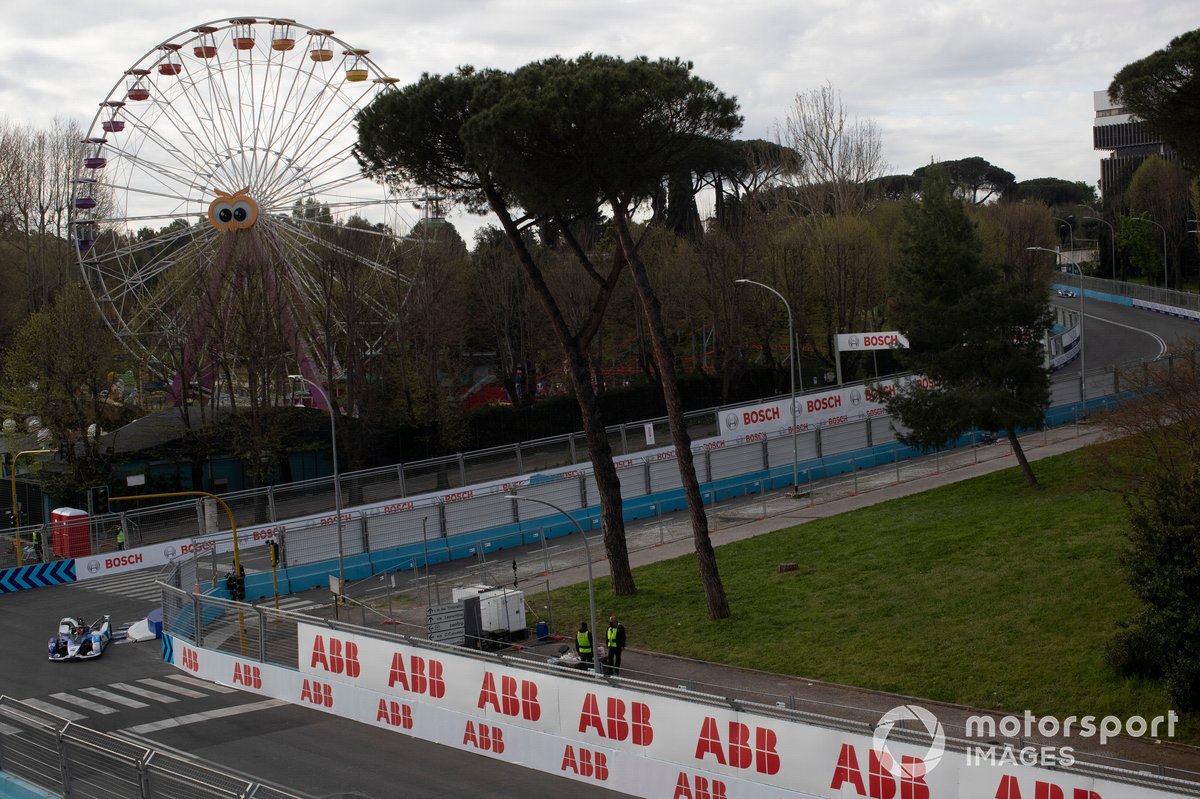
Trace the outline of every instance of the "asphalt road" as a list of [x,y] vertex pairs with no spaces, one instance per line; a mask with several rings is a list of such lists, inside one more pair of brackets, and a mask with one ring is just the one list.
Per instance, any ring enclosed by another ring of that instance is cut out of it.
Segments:
[[[264,701],[260,697],[190,680],[162,661],[158,643],[114,643],[102,659],[81,663],[50,663],[45,656],[45,643],[63,615],[83,616],[89,620],[108,612],[116,629],[142,618],[157,605],[150,590],[119,590],[84,583],[0,596],[0,637],[9,649],[0,663],[0,692],[14,698],[34,701],[97,730],[127,733],[145,744],[169,748],[307,794],[324,797],[382,797],[402,794],[413,797],[559,797],[566,790],[576,797],[616,796],[613,792],[419,741],[298,707]],[[1089,374],[1105,363],[1121,363],[1158,355],[1162,346],[1197,334],[1196,323],[1096,302],[1087,304],[1086,353]],[[1089,393],[1101,393],[1099,378]],[[1062,372],[1079,369],[1077,360]],[[143,574],[147,587],[154,574]]]

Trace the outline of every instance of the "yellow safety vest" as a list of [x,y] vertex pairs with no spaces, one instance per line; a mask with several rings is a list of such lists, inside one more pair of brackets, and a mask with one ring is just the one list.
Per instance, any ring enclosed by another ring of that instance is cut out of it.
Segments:
[[590,640],[590,636],[588,632],[577,632],[577,647],[580,655],[586,655],[591,654],[592,648]]
[[609,627],[607,630],[607,644],[610,649],[618,647],[618,627]]

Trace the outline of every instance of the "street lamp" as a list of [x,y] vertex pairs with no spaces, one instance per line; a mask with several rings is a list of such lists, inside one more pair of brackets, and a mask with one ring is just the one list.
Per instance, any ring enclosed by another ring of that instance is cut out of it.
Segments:
[[14,533],[14,541],[16,552],[16,563],[17,567],[23,566],[23,559],[20,529],[20,517],[17,496],[16,482],[17,466],[17,460],[22,456],[54,452],[54,449],[38,449],[40,450],[20,451],[14,455],[10,464],[11,474],[12,506]]
[[[1080,376],[1080,392],[1083,414],[1086,418],[1087,409],[1086,404],[1086,373],[1084,343],[1084,317],[1085,313],[1084,296],[1085,295],[1082,269],[1077,265],[1080,280],[1079,303],[1080,307],[1079,332]],[[1031,245],[1027,250],[1038,250],[1052,253],[1056,255],[1057,264],[1061,267],[1061,251]]]
[[598,650],[598,633],[595,599],[592,561],[589,543],[584,529],[574,517],[564,509],[551,502],[536,498],[512,494],[508,494],[504,496],[512,500],[534,502],[551,508],[567,517],[579,532],[584,543],[587,562],[590,618],[592,641],[593,673],[600,674]]
[[795,340],[792,311],[788,302],[776,289],[759,282],[744,278],[734,280],[735,283],[754,285],[769,291],[780,299],[783,303],[787,312],[789,329],[789,364],[791,383],[791,426],[793,450],[793,491],[798,493],[798,455],[797,432],[798,421],[796,410],[796,363]]
[[1072,251],[1075,249],[1074,245],[1073,232],[1073,228],[1071,224],[1067,220],[1057,217],[1052,217],[1056,220],[1063,223],[1068,227],[1069,235],[1070,248]]
[[1117,265],[1115,253],[1115,230],[1112,224],[1101,218],[1090,216],[1081,219],[1101,222],[1110,229],[1110,252],[1112,260],[1113,279],[1114,283],[1116,279],[1116,267]]
[[338,460],[336,422],[336,415],[333,404],[325,390],[315,382],[299,374],[290,374],[289,379],[302,381],[309,386],[319,392],[324,400],[330,416],[332,459],[335,501],[339,570],[338,598],[335,604],[335,614],[345,588],[342,508]]

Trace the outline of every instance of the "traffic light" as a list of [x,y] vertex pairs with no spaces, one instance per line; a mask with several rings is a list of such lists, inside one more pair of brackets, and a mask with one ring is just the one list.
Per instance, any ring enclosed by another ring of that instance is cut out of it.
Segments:
[[109,513],[109,490],[107,486],[97,486],[90,489],[90,512],[94,515],[104,515]]
[[275,567],[279,565],[280,557],[279,559],[280,551],[279,543],[273,540],[269,542],[272,567]]
[[244,601],[245,597],[245,590],[244,577],[231,573],[227,573],[226,578],[226,587],[231,599],[238,602]]

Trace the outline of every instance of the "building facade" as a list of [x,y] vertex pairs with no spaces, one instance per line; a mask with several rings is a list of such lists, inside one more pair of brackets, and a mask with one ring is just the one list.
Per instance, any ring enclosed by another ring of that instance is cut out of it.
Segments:
[[1160,140],[1157,134],[1143,121],[1138,119],[1110,98],[1106,90],[1094,92],[1095,119],[1093,130],[1094,149],[1108,151],[1109,155],[1101,160],[1100,188],[1105,209],[1124,209],[1123,196],[1132,176],[1140,164],[1151,155],[1158,155],[1169,160],[1177,158],[1174,150]]

